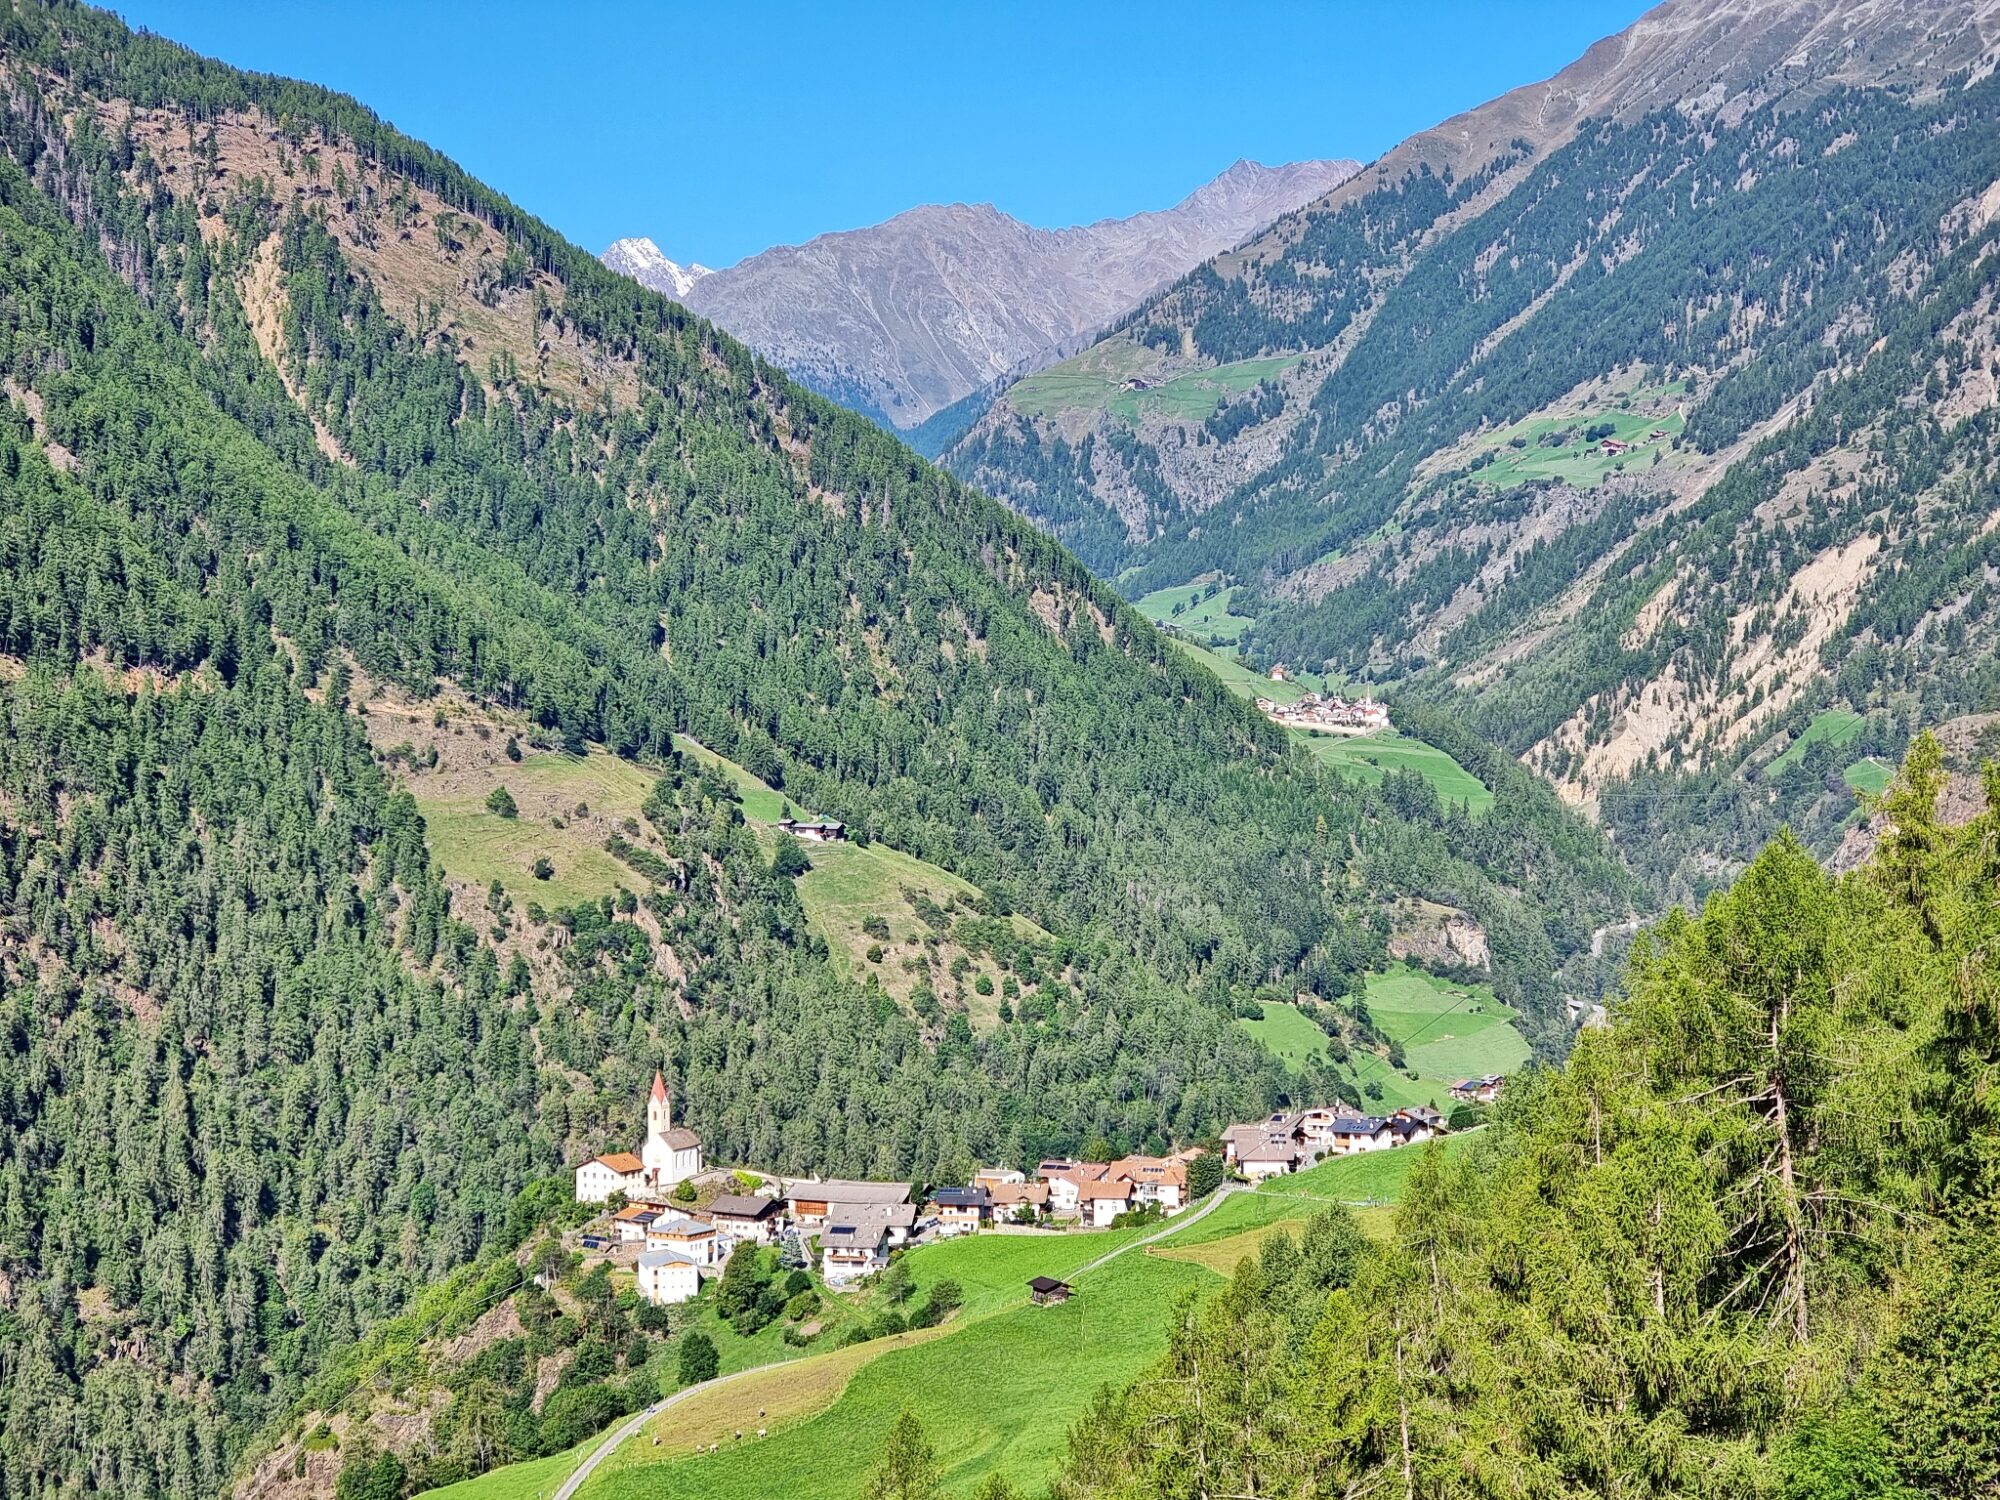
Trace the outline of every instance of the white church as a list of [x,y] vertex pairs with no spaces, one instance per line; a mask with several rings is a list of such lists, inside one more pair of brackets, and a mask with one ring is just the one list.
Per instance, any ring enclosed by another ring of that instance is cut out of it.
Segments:
[[656,1071],[647,1105],[647,1136],[638,1153],[616,1152],[596,1156],[576,1170],[575,1196],[579,1202],[602,1203],[621,1190],[630,1198],[662,1197],[703,1170],[701,1143],[696,1132],[673,1126],[671,1101],[662,1073]]

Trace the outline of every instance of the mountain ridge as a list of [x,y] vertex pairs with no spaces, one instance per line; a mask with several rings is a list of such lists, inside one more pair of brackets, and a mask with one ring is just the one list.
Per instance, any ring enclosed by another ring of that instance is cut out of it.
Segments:
[[[823,233],[799,245],[777,246],[696,279],[655,267],[637,278],[719,323],[810,386],[889,425],[907,429],[1004,376],[1037,367],[1075,338],[1095,331],[1186,269],[1307,201],[1359,167],[1349,161],[1309,161],[1273,167],[1241,159],[1169,208],[1054,229],[1033,227],[987,203],[919,204],[873,226]],[[629,250],[614,260],[607,249],[606,263],[631,275]]]
[[[1322,996],[1335,1026],[1406,903],[1452,906],[1487,934],[1492,983],[1551,1057],[1567,1042],[1566,997],[1593,977],[1588,934],[1639,895],[1596,836],[1518,766],[1481,766],[1496,806],[1477,820],[1413,775],[1374,786],[1324,770],[1038,531],[776,369],[709,322],[605,267],[535,217],[345,95],[224,66],[81,5],[25,0],[0,18],[0,651],[0,1200],[0,1473],[25,1494],[216,1495],[263,1432],[441,1274],[522,1242],[548,1179],[623,1135],[625,1112],[661,1064],[713,1158],[787,1170],[937,1177],[975,1159],[1036,1160],[1094,1137],[1162,1150],[1269,1105],[1289,1076],[1235,1019],[1261,986]],[[954,879],[883,904],[901,974],[885,986],[865,944],[838,961],[808,905],[811,855],[749,824],[744,792],[846,823],[854,842],[930,861]],[[1333,1098],[1355,1086],[1322,1069],[1306,1085]],[[1012,983],[976,990],[974,953]]]
[[[2000,6],[1981,0],[1922,7],[1670,0],[1557,74],[1415,136],[1317,202],[1194,271],[1074,358],[1002,389],[944,457],[957,474],[1023,509],[1133,595],[1202,578],[1223,581],[1252,659],[1354,675],[1454,707],[1615,824],[1646,802],[1634,784],[1654,774],[1713,773],[1731,859],[1748,853],[1740,792],[1766,837],[1783,819],[1814,826],[1815,849],[1830,854],[1849,793],[1836,776],[1819,798],[1759,783],[1821,708],[1872,714],[1868,752],[1894,757],[1916,711],[1945,718],[1980,707],[1977,684],[1943,669],[1937,639],[1989,637],[1984,593],[1891,621],[1866,604],[1871,579],[1922,573],[1934,551],[1979,547],[1984,513],[1958,492],[1982,471],[1992,399],[1976,354],[1992,323],[1986,280],[1997,160],[1990,127]],[[1656,872],[1680,893],[1716,877],[1682,827],[1673,840],[1689,868]],[[1827,404],[1838,396],[1848,425],[1823,482],[1815,468]],[[1784,564],[1693,562],[1728,525],[1742,559],[1774,549]],[[1789,474],[1760,510],[1735,507],[1774,464]],[[1933,409],[1943,425],[1921,462],[1907,432]],[[1935,379],[1921,372],[1924,328],[1945,327]],[[1649,860],[1663,847],[1657,824],[1627,833]],[[1707,608],[1735,622],[1721,632],[1679,623]],[[1690,591],[1714,566],[1731,575],[1696,606]],[[1857,490],[1879,508],[1864,526],[1850,513]],[[1788,590],[1784,569],[1808,568],[1805,591]]]

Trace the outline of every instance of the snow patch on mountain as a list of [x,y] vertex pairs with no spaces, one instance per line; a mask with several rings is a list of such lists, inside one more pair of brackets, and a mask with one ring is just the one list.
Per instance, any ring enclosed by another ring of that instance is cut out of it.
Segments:
[[643,285],[677,299],[684,298],[697,281],[714,273],[711,269],[696,262],[684,266],[665,256],[654,241],[647,237],[626,237],[616,241],[604,251],[600,258],[607,267],[632,277]]

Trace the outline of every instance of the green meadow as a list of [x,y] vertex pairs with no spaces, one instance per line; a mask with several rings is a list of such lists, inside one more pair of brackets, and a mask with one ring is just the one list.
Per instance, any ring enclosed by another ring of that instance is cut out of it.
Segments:
[[1182,636],[1169,636],[1172,644],[1207,667],[1224,685],[1239,696],[1248,699],[1263,697],[1282,703],[1295,702],[1309,690],[1317,690],[1319,679],[1303,675],[1298,680],[1272,681],[1267,674],[1255,670],[1222,651],[1210,649]]
[[1276,356],[1237,361],[1159,381],[1154,373],[1161,361],[1152,350],[1112,341],[1019,381],[1007,391],[1004,400],[1021,415],[1051,417],[1067,411],[1102,411],[1132,424],[1148,416],[1187,422],[1202,422],[1223,402],[1285,372],[1300,361],[1298,356]]
[[[1458,984],[1401,964],[1368,979],[1364,997],[1374,1026],[1386,1038],[1404,1045],[1405,1068],[1396,1070],[1384,1058],[1357,1053],[1343,1069],[1374,1109],[1391,1110],[1425,1104],[1448,1109],[1451,1083],[1487,1072],[1512,1073],[1528,1059],[1531,1050],[1513,1023],[1518,1014],[1482,986]],[[1326,1057],[1326,1035],[1292,1002],[1265,1002],[1261,1018],[1240,1018],[1238,1024],[1290,1068],[1299,1069],[1309,1057]],[[1365,1093],[1370,1083],[1381,1088],[1379,1100]]]
[[[1512,424],[1480,441],[1479,454],[1493,454],[1491,461],[1472,472],[1476,481],[1506,490],[1531,481],[1556,479],[1587,488],[1618,472],[1640,473],[1673,459],[1672,442],[1685,427],[1679,413],[1645,414],[1619,409],[1589,414],[1531,418]],[[1628,452],[1616,455],[1604,453],[1600,439],[1584,440],[1586,429],[1607,424],[1615,430],[1609,436],[1631,446]],[[1670,387],[1654,392],[1633,392],[1631,399],[1671,394]],[[1544,440],[1565,435],[1568,440],[1558,445]]]
[[1205,598],[1209,586],[1204,583],[1192,583],[1159,589],[1134,601],[1134,607],[1157,624],[1170,624],[1203,642],[1216,641],[1233,642],[1252,621],[1249,617],[1232,613],[1231,605],[1235,591],[1233,587],[1225,587]]
[[1310,1058],[1326,1056],[1327,1040],[1325,1033],[1293,1003],[1281,1001],[1263,1002],[1263,1017],[1259,1018],[1239,1018],[1239,1024],[1255,1039],[1290,1068],[1298,1069]]
[[1324,764],[1370,784],[1378,784],[1390,770],[1415,770],[1432,783],[1444,803],[1463,802],[1474,816],[1490,811],[1495,800],[1490,790],[1447,753],[1435,747],[1392,731],[1364,736],[1345,736],[1299,731],[1311,752]]
[[[497,880],[512,898],[555,908],[612,895],[620,888],[645,889],[644,879],[604,851],[605,818],[636,817],[657,776],[655,772],[595,749],[588,754],[530,753],[520,763],[505,763],[467,774],[446,790],[431,778],[412,777],[412,789],[425,820],[433,851],[449,876],[481,888]],[[495,786],[504,786],[517,804],[518,816],[508,820],[487,809],[486,798]],[[539,856],[549,857],[556,874],[547,881],[534,879],[531,869]],[[577,816],[576,807],[586,806],[592,815]]]
[[1864,715],[1845,709],[1827,709],[1818,713],[1785,751],[1771,761],[1764,774],[1775,777],[1800,760],[1812,745],[1823,741],[1839,747],[1849,744],[1859,735],[1866,722]]
[[1843,778],[1847,785],[1870,796],[1880,796],[1892,781],[1895,773],[1894,767],[1872,758],[1865,758],[1846,767],[1843,772]]

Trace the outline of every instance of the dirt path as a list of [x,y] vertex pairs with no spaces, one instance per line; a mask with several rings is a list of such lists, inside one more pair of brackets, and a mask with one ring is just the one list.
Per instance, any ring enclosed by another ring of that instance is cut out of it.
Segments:
[[1187,1229],[1209,1215],[1228,1197],[1240,1189],[1230,1184],[1224,1184],[1216,1189],[1202,1205],[1191,1213],[1167,1221],[1166,1226],[1153,1233],[1115,1248],[1080,1267],[1067,1279],[1072,1282],[1123,1254],[1146,1246]]
[[1593,931],[1590,948],[1592,957],[1602,957],[1607,939],[1612,936],[1635,935],[1643,929],[1646,924],[1644,919],[1635,917],[1628,920],[1599,927]]

